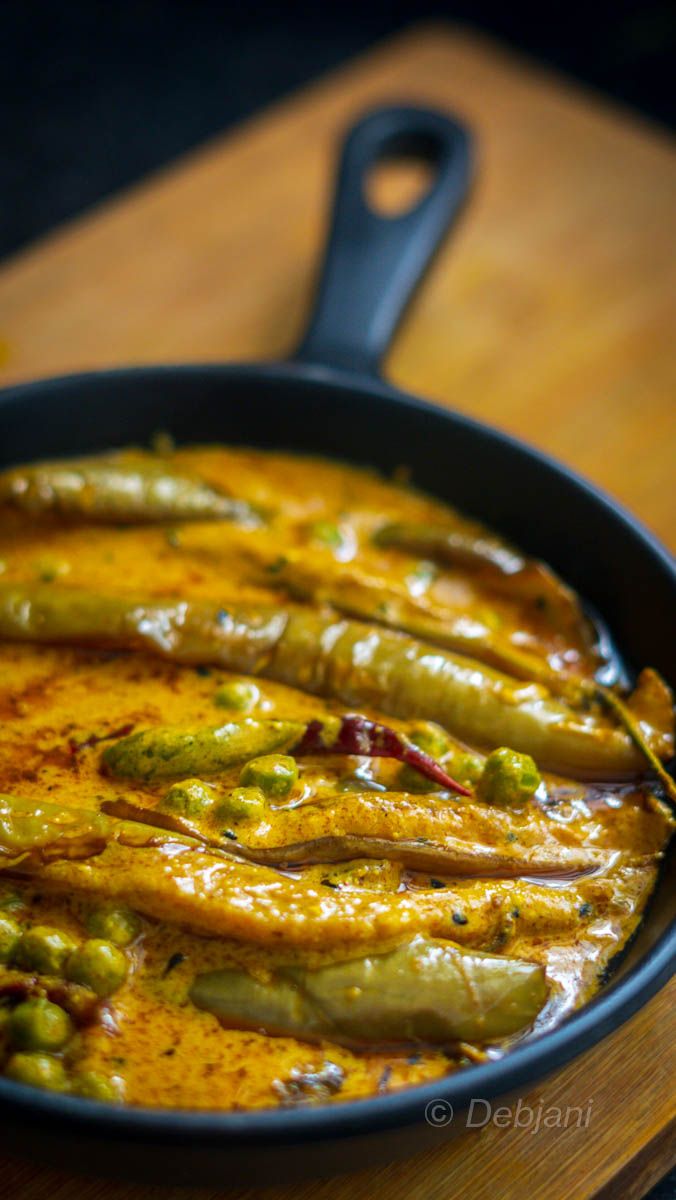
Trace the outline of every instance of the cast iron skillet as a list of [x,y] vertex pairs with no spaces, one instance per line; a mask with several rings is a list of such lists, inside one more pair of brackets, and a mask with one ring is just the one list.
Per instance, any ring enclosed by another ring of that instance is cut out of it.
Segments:
[[[380,377],[377,369],[409,296],[465,196],[471,173],[470,135],[460,124],[436,113],[409,108],[387,108],[372,113],[353,129],[343,151],[331,233],[314,316],[301,348],[290,362],[274,365],[153,367],[84,374],[14,387],[0,394],[0,465],[147,441],[156,430],[168,430],[180,441],[224,441],[319,453],[391,470],[400,464],[410,464],[416,484],[491,524],[531,552],[546,559],[603,614],[631,663],[655,665],[674,683],[676,667],[672,620],[676,599],[676,569],[661,546],[632,517],[588,483],[539,452],[477,422],[397,391]],[[618,1027],[665,982],[673,968],[676,940],[673,894],[664,876],[647,920],[612,982],[594,1001],[552,1033],[517,1048],[507,1057],[398,1094],[331,1107],[232,1114],[123,1109],[43,1093],[0,1079],[0,1109],[7,1148],[77,1169],[156,1181],[223,1184],[284,1181],[304,1175],[325,1175],[417,1152],[464,1125],[463,1114],[471,1099],[526,1094],[536,1080],[556,1069]],[[431,189],[412,211],[392,219],[374,214],[364,200],[364,180],[370,168],[381,158],[401,155],[426,159],[437,172]],[[425,1120],[426,1106],[438,1097],[454,1105],[455,1121],[441,1130]]]

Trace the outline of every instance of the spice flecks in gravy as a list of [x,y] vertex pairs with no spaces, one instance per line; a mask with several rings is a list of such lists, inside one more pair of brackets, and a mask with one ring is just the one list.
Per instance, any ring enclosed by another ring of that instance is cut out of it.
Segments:
[[[2,1068],[14,1079],[133,1105],[237,1110],[353,1099],[440,1078],[551,1024],[594,994],[609,963],[635,931],[653,887],[671,824],[631,740],[589,690],[601,662],[595,638],[574,597],[554,576],[437,501],[356,468],[288,455],[206,446],[179,450],[149,465],[140,451],[59,479],[15,473],[0,486],[0,791],[7,799],[0,816],[0,1039]],[[360,755],[340,749],[339,718],[356,712],[428,754],[461,789],[441,789],[372,740]],[[657,754],[665,758],[672,734],[667,691],[657,682],[639,713]],[[422,1018],[404,976],[413,971],[422,990],[437,962],[440,1013]],[[226,726],[246,729],[250,751],[233,750],[233,731],[194,748],[194,737]],[[298,730],[319,722],[325,745],[306,755]],[[373,976],[390,1006],[361,1011]],[[134,737],[153,730],[165,740],[141,751]],[[67,851],[53,830],[63,821],[74,831]],[[491,1025],[491,1005],[513,1014]],[[110,606],[98,626],[93,598]],[[132,492],[115,474],[136,471]],[[231,997],[242,987],[239,1016]]]

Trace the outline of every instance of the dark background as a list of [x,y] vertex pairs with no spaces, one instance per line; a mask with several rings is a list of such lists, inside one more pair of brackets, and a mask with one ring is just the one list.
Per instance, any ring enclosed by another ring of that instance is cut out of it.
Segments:
[[668,0],[572,1],[559,9],[505,0],[479,0],[475,3],[427,3],[423,0],[372,0],[294,4],[244,0],[237,4],[207,0],[122,0],[56,3],[52,0],[7,0],[0,4],[0,194],[0,257],[88,206],[397,29],[419,19],[444,17],[483,29],[667,125],[674,119],[674,95],[669,76],[676,62],[676,19]]
[[[676,19],[672,5],[663,0],[572,1],[559,8],[498,0],[446,4],[411,0],[290,4],[245,0],[236,5],[210,0],[132,0],[62,3],[44,0],[7,0],[0,4],[0,256],[6,255],[102,198],[391,33],[417,20],[445,18],[484,30],[665,125],[673,125],[676,109],[672,79],[676,62]],[[676,1176],[672,1175],[651,1196],[651,1200],[674,1200]]]

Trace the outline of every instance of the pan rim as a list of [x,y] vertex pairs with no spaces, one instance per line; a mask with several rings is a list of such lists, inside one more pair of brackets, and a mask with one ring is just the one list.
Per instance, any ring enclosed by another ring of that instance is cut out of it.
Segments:
[[[116,1139],[139,1142],[168,1141],[227,1150],[231,1144],[272,1146],[353,1137],[423,1123],[426,1103],[439,1097],[462,1111],[472,1099],[512,1094],[519,1086],[530,1086],[604,1039],[641,1007],[666,983],[676,968],[676,919],[629,971],[556,1028],[511,1050],[504,1058],[476,1066],[441,1079],[380,1096],[304,1109],[259,1109],[241,1113],[140,1107],[113,1107],[93,1101],[39,1091],[0,1077],[0,1107],[11,1106],[13,1113],[50,1119],[50,1132],[69,1129],[81,1133],[104,1133]],[[153,364],[85,371],[14,383],[0,390],[0,421],[6,404],[72,387],[81,388],[104,379],[157,377],[173,375],[230,379],[238,377],[299,383],[304,387],[327,386],[340,392],[366,392],[378,400],[428,413],[490,436],[495,442],[531,459],[569,481],[640,540],[665,571],[676,592],[676,560],[648,528],[609,494],[545,451],[480,420],[401,390],[383,379],[338,368],[293,362]]]
[[189,1143],[192,1148],[212,1146],[226,1151],[229,1141],[240,1146],[261,1143],[269,1146],[354,1137],[424,1123],[426,1106],[437,1098],[452,1105],[456,1112],[464,1112],[473,1099],[490,1100],[497,1096],[510,1096],[521,1086],[530,1087],[609,1036],[654,996],[673,974],[676,951],[676,923],[675,919],[641,960],[627,974],[554,1029],[510,1051],[502,1059],[475,1066],[438,1080],[384,1095],[311,1108],[287,1109],[271,1108],[235,1113],[225,1111],[135,1107],[115,1107],[89,1100],[40,1091],[0,1077],[0,1105],[11,1104],[14,1116],[19,1108],[26,1114],[50,1119],[50,1135],[66,1129],[80,1133],[104,1131],[119,1140],[152,1141],[154,1136],[174,1144]]
[[81,387],[106,379],[139,379],[175,375],[186,377],[193,375],[227,379],[238,376],[256,380],[296,382],[304,386],[328,386],[340,392],[353,393],[357,391],[369,393],[374,399],[442,418],[475,432],[487,435],[516,453],[538,461],[579,488],[585,495],[622,522],[634,535],[639,537],[659,560],[676,589],[676,558],[652,531],[620,501],[584,475],[533,443],[478,418],[409,392],[381,377],[336,367],[291,360],[230,363],[206,362],[144,364],[79,371],[12,383],[0,388],[0,418],[6,404],[69,386]]

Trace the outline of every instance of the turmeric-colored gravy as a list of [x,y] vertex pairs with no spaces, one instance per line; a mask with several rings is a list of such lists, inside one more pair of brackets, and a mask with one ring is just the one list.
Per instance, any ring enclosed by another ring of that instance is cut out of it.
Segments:
[[571,591],[549,570],[446,506],[396,481],[327,461],[217,446],[162,448],[13,469],[0,477],[0,1071],[20,1083],[126,1104],[236,1110],[356,1099],[443,1077],[544,1029],[589,999],[640,922],[672,827],[661,763],[673,752],[672,698],[661,678],[646,669],[631,692],[611,679],[613,663]]

